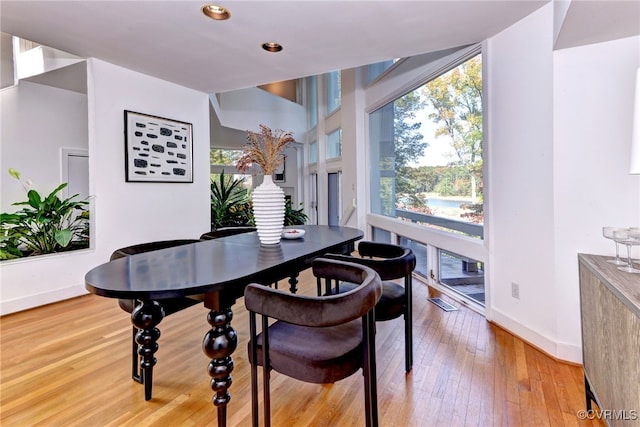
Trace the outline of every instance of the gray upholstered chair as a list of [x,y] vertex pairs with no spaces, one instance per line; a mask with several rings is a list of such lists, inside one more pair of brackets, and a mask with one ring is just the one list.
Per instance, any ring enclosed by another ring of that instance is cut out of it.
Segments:
[[[114,251],[109,259],[112,260],[141,253],[189,244],[199,242],[199,240],[191,239],[161,241],[139,244],[121,248]],[[140,356],[138,353],[138,344],[135,340],[139,330],[134,326],[132,328],[132,378],[136,381],[145,385],[145,396],[146,400],[151,400],[152,385],[152,381],[146,381],[143,377],[140,367]],[[170,298],[159,300],[165,316],[169,315],[197,304],[203,301],[203,295],[197,295],[195,296]],[[118,299],[119,307],[128,313],[132,313],[135,308],[141,303],[137,300],[129,299]]]
[[[263,366],[264,418],[266,427],[270,425],[270,371],[274,370],[282,374],[305,382],[318,383],[332,383],[345,378],[362,369],[364,375],[366,426],[378,426],[375,356],[375,325],[374,308],[380,297],[382,290],[379,276],[370,268],[356,264],[317,258],[312,265],[313,274],[320,279],[346,281],[357,284],[354,289],[338,295],[322,296],[302,296],[279,291],[262,285],[250,284],[245,291],[245,304],[250,313],[250,327],[249,358],[251,366],[252,400],[252,416],[253,426],[258,426],[258,389],[257,366]],[[257,314],[261,315],[262,333],[257,333]],[[269,319],[277,320],[269,326]]]
[[236,227],[224,227],[205,233],[200,236],[200,240],[210,240],[228,236],[234,235],[256,231],[256,227],[250,226],[238,226]]
[[[383,291],[382,296],[376,307],[375,315],[377,321],[385,321],[404,316],[405,346],[405,369],[408,373],[412,368],[413,361],[412,330],[412,273],[416,265],[416,257],[410,248],[386,243],[363,241],[358,243],[358,256],[326,254],[326,258],[352,262],[367,266],[375,270],[379,275],[382,281]],[[324,290],[325,293],[345,292],[357,286],[352,283],[341,283]],[[390,281],[403,278],[403,285]],[[318,295],[322,292],[320,283],[318,283]]]

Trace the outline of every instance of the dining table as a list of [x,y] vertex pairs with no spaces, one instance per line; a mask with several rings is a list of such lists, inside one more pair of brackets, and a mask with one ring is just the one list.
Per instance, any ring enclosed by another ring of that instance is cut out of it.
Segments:
[[[158,327],[164,316],[160,301],[167,298],[204,295],[204,305],[208,310],[207,321],[210,326],[203,339],[202,349],[209,359],[208,370],[213,396],[213,403],[217,409],[218,426],[226,426],[227,408],[231,398],[229,390],[232,382],[231,376],[234,366],[232,355],[238,344],[237,334],[231,323],[233,316],[232,306],[243,295],[246,285],[253,283],[268,286],[288,278],[289,292],[296,293],[299,273],[311,266],[313,260],[327,253],[349,253],[354,250],[355,242],[363,237],[363,231],[351,227],[316,225],[294,226],[305,233],[300,237],[281,240],[279,244],[261,245],[257,232],[246,233],[133,255],[107,262],[92,269],[85,275],[85,287],[90,292],[103,297],[138,300],[139,304],[131,314],[131,322],[142,333],[138,351],[141,358],[141,367],[146,378],[151,378],[160,334]],[[303,233],[287,233],[288,237]],[[149,400],[152,391],[149,384]]]

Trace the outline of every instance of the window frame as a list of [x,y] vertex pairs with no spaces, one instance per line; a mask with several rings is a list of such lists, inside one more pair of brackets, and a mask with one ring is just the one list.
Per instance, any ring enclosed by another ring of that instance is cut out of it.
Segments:
[[306,79],[306,100],[307,122],[307,129],[312,130],[316,128],[318,124],[318,101],[317,90],[318,84],[316,76],[311,76]]
[[[392,242],[398,244],[403,237],[428,246],[432,255],[437,248],[483,262],[487,271],[491,268],[488,262],[489,254],[491,217],[490,213],[491,187],[489,168],[490,137],[487,116],[487,63],[486,42],[459,49],[455,51],[440,52],[407,58],[390,69],[365,88],[366,105],[364,113],[367,130],[365,134],[365,160],[366,166],[365,177],[366,211],[365,218],[368,238],[372,238],[374,229],[383,230],[390,233]],[[371,144],[368,130],[371,113],[404,95],[422,86],[431,80],[477,55],[482,54],[483,94],[483,138],[484,222],[484,239],[479,239],[422,226],[371,212],[371,184],[370,180],[371,162]],[[422,279],[431,286],[448,293],[439,283],[438,274],[437,257],[428,262],[430,276]],[[490,283],[484,283],[487,296],[485,307],[471,307],[482,313],[490,311]]]
[[[330,131],[326,135],[326,149],[325,158],[327,162],[330,162],[338,160],[342,158],[342,128],[340,127]],[[334,156],[330,156],[331,150],[331,136],[337,134],[338,136],[338,155]]]
[[[340,110],[342,102],[341,101],[342,96],[341,85],[341,71],[337,70],[324,74],[324,88],[326,113],[326,117],[328,117]],[[336,95],[337,102],[334,106],[330,101],[334,96]],[[336,78],[332,78],[333,75]]]

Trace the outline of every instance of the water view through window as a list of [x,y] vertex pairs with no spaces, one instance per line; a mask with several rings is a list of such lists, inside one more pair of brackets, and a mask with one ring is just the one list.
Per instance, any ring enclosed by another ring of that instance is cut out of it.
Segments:
[[371,168],[371,194],[376,196],[371,198],[371,212],[478,238],[483,238],[484,207],[482,166],[483,162],[482,95],[481,54],[474,57],[370,114]]

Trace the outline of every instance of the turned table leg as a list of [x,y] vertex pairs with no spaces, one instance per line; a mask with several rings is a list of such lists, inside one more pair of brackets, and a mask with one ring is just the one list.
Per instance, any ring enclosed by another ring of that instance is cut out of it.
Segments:
[[214,392],[213,403],[217,408],[218,427],[226,427],[227,406],[232,396],[228,390],[232,383],[231,373],[235,367],[231,355],[236,349],[238,340],[236,332],[231,325],[233,314],[230,302],[222,306],[216,292],[216,296],[208,296],[205,300],[205,306],[211,310],[206,318],[211,328],[206,334],[203,341],[203,352],[211,359],[208,368],[208,372],[211,377],[210,385]]
[[296,294],[297,290],[297,284],[299,283],[298,278],[299,274],[297,273],[295,273],[290,276],[288,281],[290,286],[290,291],[292,294]]
[[157,341],[160,336],[160,330],[156,327],[161,321],[165,315],[163,308],[157,301],[151,301],[145,300],[133,310],[131,316],[132,322],[138,330],[135,339],[138,346],[138,353],[142,358],[140,365],[142,372],[142,381],[144,385],[145,393],[145,400],[150,400],[152,396],[153,366],[156,364],[157,360],[154,356],[158,349],[158,345]]

